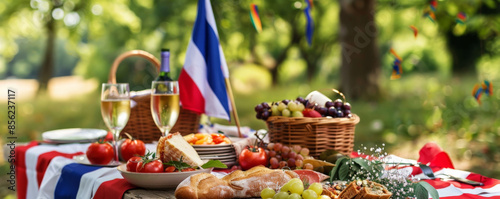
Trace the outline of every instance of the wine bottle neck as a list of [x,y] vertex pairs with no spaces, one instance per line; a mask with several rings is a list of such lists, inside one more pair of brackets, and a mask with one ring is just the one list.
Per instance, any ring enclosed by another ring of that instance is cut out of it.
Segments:
[[160,74],[162,74],[162,72],[167,73],[171,72],[170,71],[169,60],[170,56],[170,52],[168,51],[162,51],[161,54],[161,63]]
[[161,66],[159,75],[156,81],[171,81],[173,80],[169,77],[170,67],[169,62],[170,54],[169,50],[162,50],[161,53]]

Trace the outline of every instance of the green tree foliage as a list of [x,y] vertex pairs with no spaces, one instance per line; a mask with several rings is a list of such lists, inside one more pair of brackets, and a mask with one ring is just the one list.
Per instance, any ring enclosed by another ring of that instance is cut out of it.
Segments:
[[[55,48],[54,75],[68,75],[71,70],[75,74],[106,81],[112,61],[123,52],[134,49],[143,49],[158,56],[161,48],[170,48],[172,53],[173,74],[178,74],[184,62],[186,49],[190,38],[197,10],[197,0],[174,1],[144,0],[5,0],[0,7],[0,42],[3,46],[0,50],[0,77],[14,76],[25,78],[34,78],[40,71],[40,65],[44,61],[47,35],[45,24],[53,17],[55,24]],[[222,46],[231,71],[252,63],[268,71],[273,83],[288,83],[290,77],[299,82],[318,82],[334,85],[338,84],[339,72],[341,60],[339,40],[339,1],[315,0],[312,11],[315,27],[312,46],[308,46],[305,37],[305,17],[303,11],[306,5],[304,1],[296,0],[271,1],[255,0],[231,1],[221,0],[211,0]],[[427,3],[423,1],[378,1],[375,5],[375,20],[378,27],[378,44],[381,57],[381,78],[386,78],[390,75],[392,58],[388,53],[389,48],[394,47],[405,60],[403,66],[405,73],[433,71],[446,75],[460,63],[467,63],[466,68],[473,68],[480,57],[497,55],[500,44],[497,36],[499,31],[498,0],[485,1],[438,1],[437,22],[433,23],[421,16]],[[149,87],[147,83],[157,73],[145,60],[132,58],[124,61],[117,74],[119,81],[130,81],[137,89]],[[252,26],[249,17],[249,3],[258,4],[264,31],[257,33]],[[468,41],[467,34],[480,41],[480,49],[463,52],[456,52]],[[468,18],[465,31],[456,30],[455,16],[460,11],[467,12]],[[419,27],[419,39],[413,39],[409,24]],[[470,57],[472,62],[461,61],[456,58]],[[78,20],[72,22],[68,18],[78,16]],[[130,74],[131,70],[140,72]]]

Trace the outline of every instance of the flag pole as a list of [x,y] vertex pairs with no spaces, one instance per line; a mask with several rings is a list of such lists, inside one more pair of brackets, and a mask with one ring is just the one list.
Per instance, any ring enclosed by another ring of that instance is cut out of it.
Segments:
[[241,138],[243,137],[241,133],[239,120],[235,104],[230,82],[229,79],[230,78],[225,78],[226,85],[226,89],[228,93],[230,100],[232,108],[233,116],[234,117],[238,132],[239,137]]

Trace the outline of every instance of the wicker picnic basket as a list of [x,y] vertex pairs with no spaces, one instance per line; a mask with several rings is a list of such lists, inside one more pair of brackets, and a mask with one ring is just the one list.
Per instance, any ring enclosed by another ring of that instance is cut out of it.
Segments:
[[[154,141],[158,141],[161,136],[161,132],[154,122],[151,112],[150,105],[150,101],[151,97],[150,92],[146,92],[146,94],[131,96],[131,100],[135,101],[135,105],[131,109],[129,120],[126,126],[121,132],[121,136],[125,138],[124,133],[126,132],[133,136],[134,138],[139,139],[147,143]],[[180,112],[176,123],[170,132],[179,132],[183,135],[185,135],[198,132],[200,115],[194,112],[181,108]],[[109,74],[109,83],[116,83],[116,72],[119,65],[125,58],[136,56],[144,58],[151,62],[156,68],[158,72],[160,69],[160,62],[151,54],[145,51],[139,50],[132,50],[122,54],[115,59]]]
[[354,144],[355,125],[360,122],[360,117],[353,113],[351,118],[330,118],[322,117],[318,118],[304,117],[301,118],[297,117],[271,116],[266,121],[268,129],[268,135],[271,143],[281,143],[285,145],[299,145],[303,147],[307,147],[310,151],[310,155],[317,158],[324,151],[328,149],[332,149],[344,154],[348,154],[352,152]]

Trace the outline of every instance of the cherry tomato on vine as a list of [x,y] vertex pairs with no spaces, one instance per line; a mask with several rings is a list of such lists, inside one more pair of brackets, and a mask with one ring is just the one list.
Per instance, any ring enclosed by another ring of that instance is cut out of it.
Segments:
[[137,165],[136,170],[136,172],[151,173],[160,173],[164,171],[162,161],[158,159],[154,160],[151,161],[147,160],[146,159],[146,164],[144,161],[140,161]]
[[126,168],[127,166],[127,171],[136,172],[137,164],[142,161],[142,158],[137,156],[135,156],[131,158],[127,161]]

